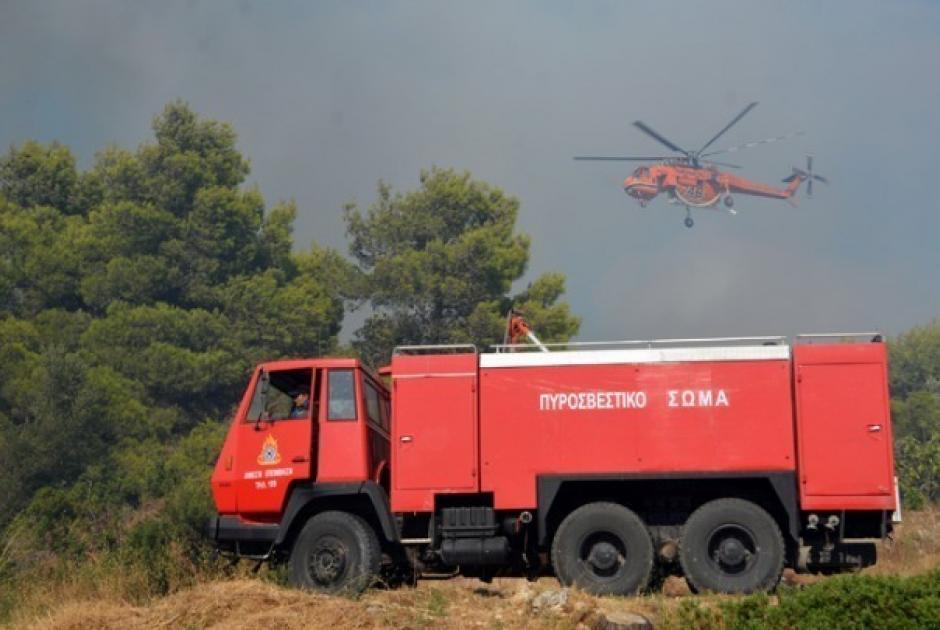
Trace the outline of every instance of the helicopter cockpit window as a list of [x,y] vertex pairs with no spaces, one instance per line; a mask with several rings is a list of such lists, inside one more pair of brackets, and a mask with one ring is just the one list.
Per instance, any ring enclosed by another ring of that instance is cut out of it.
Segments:
[[649,169],[644,167],[643,167],[636,169],[636,176],[641,177],[648,177],[649,175]]

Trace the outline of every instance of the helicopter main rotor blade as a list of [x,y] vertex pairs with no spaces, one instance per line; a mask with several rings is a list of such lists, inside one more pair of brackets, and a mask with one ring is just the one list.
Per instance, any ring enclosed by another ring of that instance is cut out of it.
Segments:
[[801,135],[805,132],[798,131],[780,136],[758,140],[720,150],[709,152],[701,155],[701,157],[706,158],[710,156],[726,153],[731,153],[750,148],[763,144],[784,140]]
[[643,157],[609,156],[575,156],[573,160],[598,161],[643,161],[652,162],[670,159],[676,159],[670,156],[647,156]]
[[700,154],[733,126],[752,109],[758,105],[758,102],[753,102],[748,105],[720,131],[704,145],[699,150],[697,153]]
[[739,165],[728,163],[709,160],[702,160],[701,163],[704,164],[720,166],[730,168],[741,169],[739,168],[743,168]]
[[676,145],[654,130],[641,121],[636,121],[632,124],[672,150],[688,156],[689,152]]

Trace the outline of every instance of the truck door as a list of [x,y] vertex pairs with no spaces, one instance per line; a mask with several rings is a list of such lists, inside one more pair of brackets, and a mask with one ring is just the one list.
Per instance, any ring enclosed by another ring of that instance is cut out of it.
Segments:
[[891,495],[893,491],[891,431],[883,361],[849,362],[854,356],[843,362],[816,362],[808,349],[797,353],[798,359],[808,359],[797,368],[797,389],[799,429],[801,494],[805,497]]
[[311,478],[313,464],[311,460],[315,423],[313,419],[317,406],[315,372],[312,368],[263,371],[258,376],[248,411],[239,424],[238,449],[236,460],[239,467],[236,484],[239,513],[265,521],[265,515],[277,515],[281,512],[287,490],[293,481]]
[[423,511],[433,509],[434,494],[476,491],[478,486],[477,394],[476,354],[430,356],[395,356],[393,360],[393,480],[392,509],[407,511]]

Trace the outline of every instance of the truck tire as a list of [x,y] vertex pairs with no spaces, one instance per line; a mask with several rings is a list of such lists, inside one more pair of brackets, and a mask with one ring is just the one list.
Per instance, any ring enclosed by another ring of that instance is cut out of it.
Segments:
[[698,508],[685,523],[680,541],[679,559],[687,581],[693,592],[708,591],[724,593],[748,593],[773,590],[779,582],[784,563],[784,543],[780,528],[772,517],[762,508],[752,502],[735,498],[712,500]]
[[312,517],[302,529],[292,549],[289,560],[289,581],[294,587],[331,593],[344,592],[353,594],[362,592],[373,583],[380,569],[381,549],[376,534],[366,521],[356,515],[339,511],[326,511]]
[[586,504],[575,510],[563,520],[554,537],[551,552],[552,562],[559,581],[566,586],[576,586],[594,595],[631,595],[645,588],[651,577],[654,555],[650,534],[645,524],[634,512],[619,504],[604,502]]

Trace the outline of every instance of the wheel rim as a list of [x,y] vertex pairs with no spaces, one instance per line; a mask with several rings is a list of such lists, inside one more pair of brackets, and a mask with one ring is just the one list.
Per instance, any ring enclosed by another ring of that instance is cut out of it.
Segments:
[[758,549],[755,537],[749,529],[738,524],[724,524],[713,530],[707,539],[707,555],[709,562],[715,569],[728,576],[735,576],[745,574],[752,570],[758,558]]
[[347,569],[348,551],[345,544],[338,538],[331,536],[325,536],[316,541],[308,557],[308,573],[313,581],[323,586],[332,586],[339,582]]
[[620,537],[610,532],[595,532],[584,538],[579,549],[579,564],[596,579],[603,581],[612,581],[618,579],[626,569],[627,559],[626,547]]

